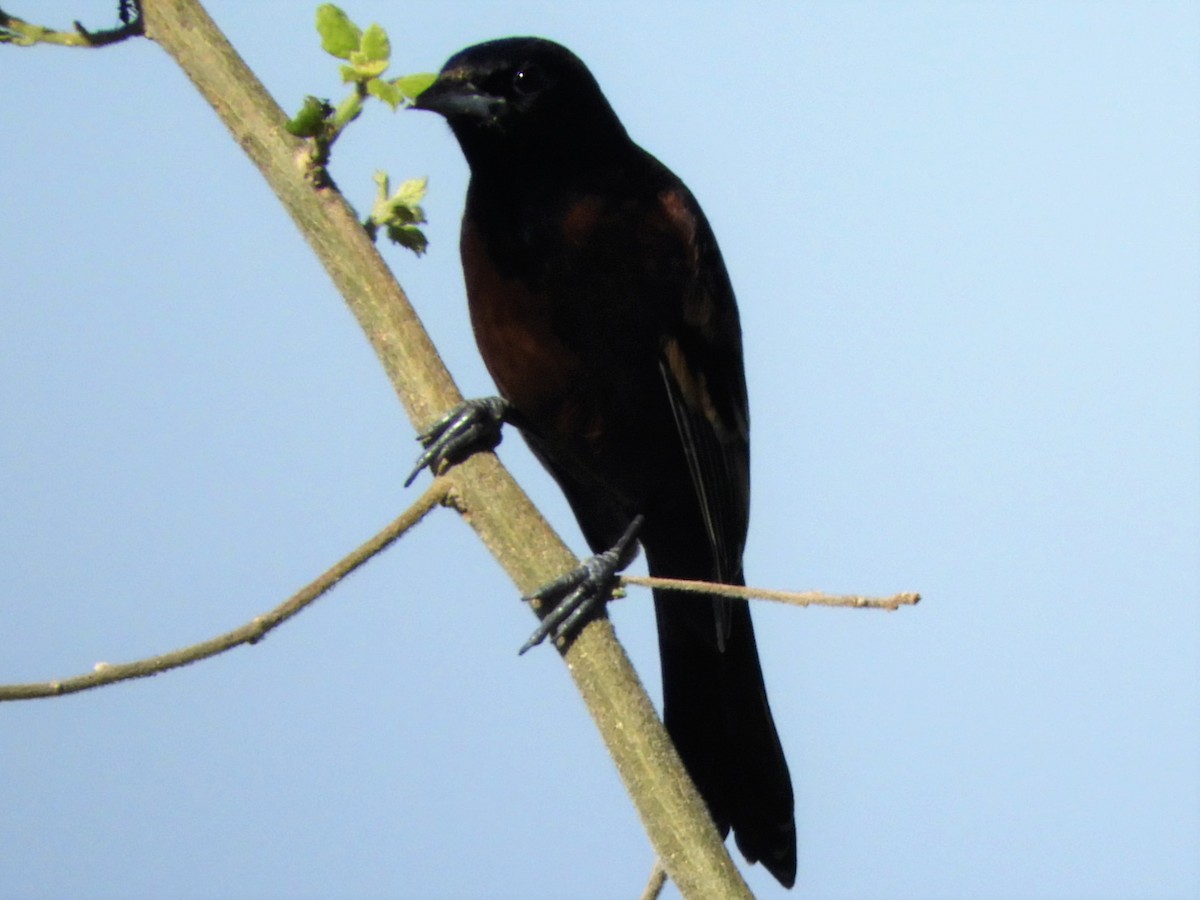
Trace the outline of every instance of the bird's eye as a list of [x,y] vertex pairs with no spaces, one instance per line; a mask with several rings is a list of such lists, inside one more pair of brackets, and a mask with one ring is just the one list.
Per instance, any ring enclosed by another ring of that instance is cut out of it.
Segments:
[[530,95],[541,89],[544,85],[546,80],[542,68],[535,63],[528,63],[518,68],[513,77],[513,91],[519,95]]

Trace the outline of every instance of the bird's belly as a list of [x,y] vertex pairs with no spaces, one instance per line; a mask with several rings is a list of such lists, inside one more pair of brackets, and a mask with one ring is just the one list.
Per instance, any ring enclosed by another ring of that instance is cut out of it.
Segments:
[[543,418],[568,398],[578,380],[580,361],[554,334],[547,316],[517,283],[510,283],[500,290],[494,286],[483,292],[469,290],[472,325],[481,355],[501,394],[526,416],[534,420]]

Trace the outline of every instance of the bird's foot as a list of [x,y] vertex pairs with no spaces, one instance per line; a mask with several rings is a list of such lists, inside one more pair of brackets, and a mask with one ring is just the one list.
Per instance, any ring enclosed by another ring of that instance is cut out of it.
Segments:
[[617,576],[637,556],[637,536],[645,518],[639,514],[632,521],[622,536],[613,547],[584,561],[580,566],[544,585],[523,599],[527,601],[537,601],[550,606],[538,627],[520,649],[518,654],[523,654],[549,637],[556,642],[572,638],[580,629],[590,615],[602,609],[612,594]]
[[500,397],[465,400],[453,409],[417,437],[424,449],[404,484],[406,488],[413,482],[422,469],[428,467],[433,474],[438,475],[447,467],[462,461],[474,453],[494,449],[501,441],[503,423],[509,420],[512,411],[509,403]]

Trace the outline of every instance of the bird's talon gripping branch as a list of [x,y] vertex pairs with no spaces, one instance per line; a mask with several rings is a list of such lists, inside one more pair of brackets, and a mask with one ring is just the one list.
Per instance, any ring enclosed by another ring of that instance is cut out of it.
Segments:
[[556,643],[566,642],[576,634],[590,615],[603,607],[613,593],[618,573],[631,563],[637,552],[637,536],[645,518],[639,514],[632,521],[616,544],[608,550],[587,559],[578,567],[544,585],[523,599],[529,602],[535,601],[552,604],[535,631],[520,649],[518,654],[523,654],[550,636]]
[[448,466],[462,461],[474,453],[494,449],[502,440],[502,425],[509,417],[510,407],[506,400],[498,397],[465,400],[419,435],[418,439],[425,449],[416,462],[403,486],[408,487],[423,469],[428,467],[436,476]]

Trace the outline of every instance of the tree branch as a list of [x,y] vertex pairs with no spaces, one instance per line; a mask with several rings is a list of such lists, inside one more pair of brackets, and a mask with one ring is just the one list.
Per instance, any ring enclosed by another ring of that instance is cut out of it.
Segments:
[[123,681],[152,676],[214,656],[239,646],[256,644],[271,631],[309,606],[364,563],[387,547],[422,520],[427,513],[447,498],[447,485],[444,479],[437,479],[412,506],[384,529],[281,604],[237,629],[188,647],[154,657],[123,664],[96,663],[93,672],[65,679],[39,683],[0,685],[0,701],[24,700],[71,694]]

